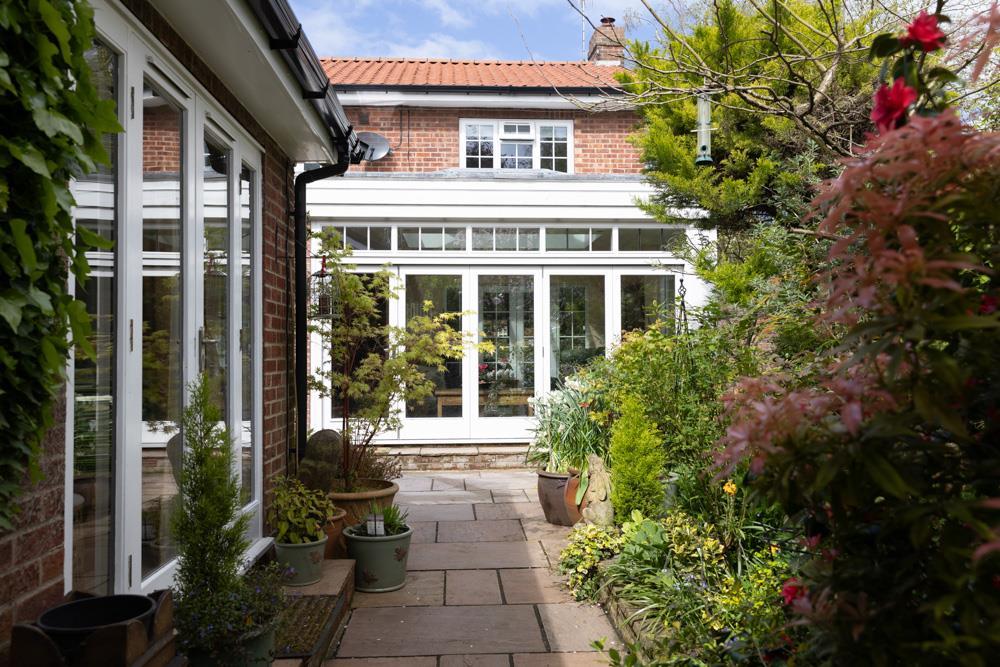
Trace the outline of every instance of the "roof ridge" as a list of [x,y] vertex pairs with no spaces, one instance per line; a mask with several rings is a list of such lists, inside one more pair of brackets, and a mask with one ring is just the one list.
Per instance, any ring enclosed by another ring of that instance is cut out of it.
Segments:
[[356,56],[319,56],[320,61],[361,62],[375,62],[428,63],[467,64],[533,65],[562,65],[585,66],[590,65],[604,67],[609,66],[598,62],[586,60],[578,61],[544,61],[522,60],[484,59],[459,59],[428,57],[396,57],[380,56],[376,57]]

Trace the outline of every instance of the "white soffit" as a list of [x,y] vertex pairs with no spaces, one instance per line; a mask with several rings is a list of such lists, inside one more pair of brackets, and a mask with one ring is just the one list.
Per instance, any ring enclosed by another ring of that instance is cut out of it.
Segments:
[[254,15],[242,0],[152,0],[152,4],[214,73],[292,160],[322,162],[335,161],[336,153],[330,133],[309,101],[303,99],[299,85],[277,53],[270,49],[268,38]]
[[611,105],[625,109],[624,101],[610,96],[596,95],[568,95],[548,94],[445,92],[429,91],[425,92],[390,90],[378,91],[338,90],[336,95],[344,107],[360,106],[379,107],[409,106],[414,107],[465,108],[482,108],[555,109],[566,110],[600,108]]

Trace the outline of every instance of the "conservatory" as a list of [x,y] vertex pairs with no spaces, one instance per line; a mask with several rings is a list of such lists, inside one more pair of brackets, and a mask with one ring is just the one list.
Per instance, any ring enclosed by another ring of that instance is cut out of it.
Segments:
[[[665,225],[652,220],[634,202],[650,195],[652,190],[635,176],[532,174],[528,175],[445,173],[352,175],[312,184],[308,195],[312,230],[334,227],[352,250],[352,262],[362,274],[386,266],[398,277],[397,298],[383,307],[388,323],[400,326],[430,301],[437,312],[462,312],[461,326],[477,342],[491,342],[493,350],[473,349],[461,360],[448,363],[445,372],[430,371],[438,389],[426,400],[401,406],[403,426],[381,437],[381,443],[404,445],[527,442],[531,437],[533,399],[560,385],[572,370],[596,355],[604,355],[627,332],[670,317],[680,294],[688,307],[700,304],[706,289],[675,250],[679,242],[698,243],[701,234],[688,225]],[[313,394],[310,403],[310,427],[340,429],[339,405]],[[309,354],[313,367],[331,362],[314,336]]]

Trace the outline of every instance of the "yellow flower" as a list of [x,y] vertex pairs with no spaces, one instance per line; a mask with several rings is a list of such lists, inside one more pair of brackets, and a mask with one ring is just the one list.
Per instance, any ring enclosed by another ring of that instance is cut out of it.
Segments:
[[727,494],[731,496],[735,495],[737,491],[737,488],[734,482],[731,480],[726,482],[726,483],[723,487],[723,491]]

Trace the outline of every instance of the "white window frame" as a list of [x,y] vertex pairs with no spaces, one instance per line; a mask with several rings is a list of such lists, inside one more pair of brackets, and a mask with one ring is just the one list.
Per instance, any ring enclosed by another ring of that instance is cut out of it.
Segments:
[[[142,290],[128,287],[128,279],[178,270],[182,273],[182,340],[184,348],[180,359],[182,379],[185,387],[199,374],[198,328],[203,324],[204,195],[201,164],[202,146],[206,134],[229,151],[231,162],[228,201],[230,267],[241,265],[241,211],[238,188],[243,164],[253,170],[252,250],[252,307],[253,439],[255,446],[253,465],[253,495],[241,511],[250,516],[248,558],[260,553],[270,540],[263,537],[263,367],[257,360],[263,359],[263,149],[137,19],[107,0],[93,0],[97,37],[119,55],[119,117],[125,129],[118,141],[117,195],[118,199],[116,320],[115,423],[113,591],[119,593],[145,593],[171,585],[178,560],[169,561],[143,579],[142,572],[141,535],[142,459],[143,426],[140,401],[119,398],[142,395],[142,345],[128,344],[142,320]],[[173,253],[142,252],[142,228],[126,222],[142,218],[143,206],[142,144],[143,136],[141,104],[132,112],[131,97],[142,92],[143,81],[149,79],[183,111],[182,154],[182,253],[179,267]],[[242,271],[230,270],[227,343],[231,359],[230,428],[237,433],[242,431],[242,407],[240,347]],[[72,366],[68,367],[66,457],[65,475],[64,576],[66,593],[73,589],[73,403]],[[233,469],[240,474],[239,443],[235,442]]]
[[[540,130],[541,126],[563,127],[567,129],[567,174],[575,174],[574,155],[574,120],[530,119],[495,119],[459,118],[459,168],[473,172],[483,169],[466,167],[466,125],[491,125],[493,129],[493,169],[500,169],[501,142],[517,143],[532,143],[532,169],[541,169]],[[502,134],[503,127],[510,124],[529,125],[531,129],[528,135],[513,134],[509,135]],[[552,173],[565,173],[552,170]],[[518,170],[510,168],[511,173]]]

